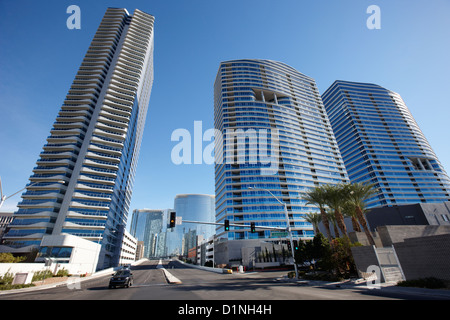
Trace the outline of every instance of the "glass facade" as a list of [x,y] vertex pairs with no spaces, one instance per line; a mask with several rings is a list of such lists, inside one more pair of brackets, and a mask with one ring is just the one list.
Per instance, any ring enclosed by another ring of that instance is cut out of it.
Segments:
[[[180,225],[176,225],[176,228],[168,229],[167,236],[167,251],[169,255],[182,255],[187,256],[189,249],[191,249],[197,245],[197,241],[199,236],[206,240],[215,234],[215,225],[187,223],[183,223]],[[215,198],[213,195],[193,194],[182,194],[176,196],[174,202],[174,209],[177,217],[182,217],[182,221],[184,220],[208,222],[215,222]]]
[[154,17],[137,9],[132,16],[125,9],[108,7],[55,121],[35,167],[26,191],[22,196],[23,201],[18,204],[19,209],[15,214],[16,222],[5,237],[7,245],[17,248],[39,246],[43,235],[65,233],[81,237],[102,244],[98,268],[110,267],[116,260],[113,256],[120,245],[119,230],[126,225],[134,178],[153,79],[153,31]]
[[351,182],[365,182],[374,183],[379,192],[372,198],[367,201],[368,207],[387,206],[425,202],[441,202],[450,200],[450,180],[428,142],[399,94],[386,89],[374,84],[360,83],[344,81],[336,81],[323,93],[322,98],[330,120]]
[[[231,224],[243,224],[247,226],[254,221],[256,226],[287,227],[284,208],[268,191],[281,201],[286,204],[293,236],[302,239],[311,239],[314,235],[313,226],[304,219],[306,213],[318,211],[315,207],[307,204],[300,196],[313,187],[324,184],[338,184],[349,180],[332,130],[314,79],[302,74],[291,67],[279,62],[267,60],[235,60],[221,63],[216,77],[214,89],[215,149],[216,221],[222,223],[227,218]],[[257,229],[257,233],[251,233],[249,227],[232,227],[229,232],[224,232],[223,227],[218,227],[216,231],[220,237],[226,237],[230,240],[251,239],[263,239],[277,241],[286,241],[287,236],[279,231]]]
[[144,242],[144,257],[149,258],[157,258],[166,256],[166,238],[168,215],[171,209],[160,210],[140,209],[133,212],[130,229],[130,234],[137,239]]

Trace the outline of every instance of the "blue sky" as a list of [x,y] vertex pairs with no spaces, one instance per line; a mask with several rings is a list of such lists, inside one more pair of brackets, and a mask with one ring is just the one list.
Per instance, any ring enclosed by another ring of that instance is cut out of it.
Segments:
[[[11,195],[25,186],[66,94],[103,15],[107,7],[125,7],[131,13],[137,8],[155,16],[155,42],[154,63],[155,77],[140,155],[130,211],[137,208],[172,208],[175,195],[185,193],[214,194],[214,167],[206,164],[176,165],[171,162],[171,150],[177,143],[170,140],[174,129],[183,128],[193,132],[194,121],[202,121],[203,131],[213,127],[213,85],[220,61],[247,58],[269,59],[280,61],[315,79],[322,94],[335,79],[374,83],[400,93],[446,170],[450,172],[449,127],[450,112],[448,96],[450,87],[450,2],[446,0],[421,1],[395,0],[326,0],[314,1],[292,0],[150,0],[116,1],[90,0],[50,1],[0,0],[0,175],[5,195]],[[70,30],[66,27],[67,7],[74,4],[81,8],[81,30]],[[367,9],[371,5],[378,5],[381,10],[381,30],[370,30],[366,27]],[[0,211],[13,211],[20,200],[20,194],[7,200]]]

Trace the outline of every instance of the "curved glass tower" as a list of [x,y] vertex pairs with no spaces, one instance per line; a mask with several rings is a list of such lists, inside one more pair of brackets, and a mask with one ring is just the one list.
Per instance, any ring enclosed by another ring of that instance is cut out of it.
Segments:
[[[304,75],[284,63],[267,60],[235,60],[221,63],[216,77],[214,89],[214,107],[216,154],[215,176],[216,186],[216,222],[223,222],[226,218],[233,224],[243,224],[247,226],[254,221],[256,226],[283,227],[287,226],[283,205],[276,200],[286,204],[293,236],[300,239],[311,239],[314,235],[313,226],[304,220],[304,214],[318,210],[300,199],[301,195],[312,187],[323,184],[337,184],[348,180],[340,153],[314,79]],[[286,241],[287,233],[280,231],[258,229],[252,234],[249,227],[232,227],[225,233],[222,227],[216,229],[219,236],[226,237],[230,240],[261,239],[276,241]]]
[[351,182],[373,182],[380,192],[366,202],[368,207],[385,206],[426,202],[442,202],[450,200],[450,180],[428,142],[399,94],[374,84],[340,81],[336,81],[323,93],[322,98],[333,128]]
[[[168,229],[167,236],[166,235],[168,252],[169,255],[183,255],[187,256],[189,248],[191,249],[197,245],[197,237],[200,236],[205,240],[213,236],[215,232],[215,227],[213,225],[188,223],[182,223],[182,225],[178,225],[172,229]],[[182,217],[182,220],[198,221],[205,222],[214,222],[214,212],[215,198],[213,195],[195,194],[180,194],[175,197],[174,204],[174,209],[177,217]]]
[[44,235],[71,234],[102,244],[98,266],[103,268],[111,265],[118,244],[117,236],[121,227],[126,225],[134,178],[153,80],[153,31],[154,17],[139,10],[130,15],[126,9],[108,8],[84,58],[55,121],[35,167],[26,191],[23,195],[11,229],[5,237],[5,245],[24,249],[39,246]]

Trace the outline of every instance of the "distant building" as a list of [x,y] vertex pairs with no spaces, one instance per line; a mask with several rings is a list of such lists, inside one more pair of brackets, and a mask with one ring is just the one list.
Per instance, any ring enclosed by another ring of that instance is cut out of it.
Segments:
[[[211,237],[215,234],[215,226],[213,225],[190,223],[182,223],[171,230],[169,229],[167,233],[167,250],[168,255],[182,255],[187,256],[190,249],[194,248],[198,245],[197,240],[200,235],[203,239],[207,239]],[[213,195],[197,194],[180,194],[175,197],[174,204],[174,211],[176,212],[176,216],[184,220],[207,222],[215,222],[215,198]]]
[[137,261],[144,258],[144,242],[142,241],[138,241],[137,243],[136,252],[136,256],[135,260]]
[[205,263],[210,263],[212,267],[214,263],[214,242],[215,238],[214,236],[207,239],[202,239],[198,244],[197,249],[197,264],[200,265],[205,265]]
[[119,261],[118,265],[123,266],[128,265],[136,261],[136,254],[138,242],[136,238],[131,235],[125,228],[121,237],[122,238],[119,257]]
[[156,258],[166,256],[166,238],[168,213],[173,209],[165,209],[161,210],[151,209],[137,209],[133,211],[133,213],[130,228],[130,234],[137,238],[138,240],[143,242],[143,257],[148,258]]

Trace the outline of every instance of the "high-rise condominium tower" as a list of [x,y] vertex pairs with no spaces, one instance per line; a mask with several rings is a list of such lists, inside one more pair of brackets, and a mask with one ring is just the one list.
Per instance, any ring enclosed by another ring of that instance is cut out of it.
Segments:
[[[214,112],[216,135],[216,163],[215,170],[216,192],[216,222],[223,222],[226,218],[233,224],[243,224],[248,226],[253,221],[256,226],[277,227],[287,227],[283,204],[286,204],[290,224],[295,238],[310,239],[314,236],[312,225],[304,220],[304,214],[318,210],[300,198],[306,191],[315,186],[323,184],[337,184],[348,180],[342,159],[314,79],[307,77],[291,67],[279,62],[264,60],[237,60],[221,62],[215,82],[214,93],[215,108]],[[225,234],[222,227],[217,229],[219,236],[227,236],[229,240],[250,239],[263,239],[277,241],[285,241],[287,237],[284,231],[257,229],[253,234],[248,227],[233,227]]]
[[99,267],[110,266],[116,247],[116,236],[120,227],[126,224],[133,183],[153,80],[153,33],[154,17],[139,10],[130,15],[126,9],[108,8],[84,58],[55,121],[35,167],[29,183],[15,214],[15,220],[6,237],[6,244],[15,248],[38,247],[43,235],[56,235],[64,233],[81,237],[102,244],[99,258]]
[[336,81],[321,95],[332,125],[351,182],[359,182],[374,183],[379,192],[366,202],[369,207],[427,202],[441,202],[450,200],[450,180],[428,142],[399,94],[373,84],[340,81]]

